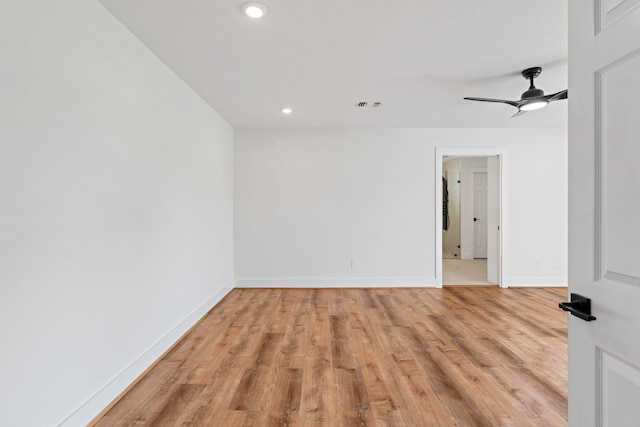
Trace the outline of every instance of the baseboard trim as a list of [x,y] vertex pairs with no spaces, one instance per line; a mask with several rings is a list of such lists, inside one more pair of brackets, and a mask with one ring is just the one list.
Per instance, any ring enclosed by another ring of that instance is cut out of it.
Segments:
[[436,281],[434,277],[378,277],[374,278],[368,277],[286,277],[282,278],[235,278],[235,286],[238,288],[353,288],[396,287],[436,287]]
[[122,371],[113,379],[92,396],[60,423],[58,427],[84,426],[93,425],[97,419],[112,407],[134,384],[138,382],[147,371],[159,361],[161,357],[174,347],[174,346],[193,326],[234,288],[234,281],[231,280],[190,314],[176,326],[157,341],[153,345]]
[[567,278],[559,276],[560,277],[511,277],[505,278],[503,282],[509,287],[567,287],[568,283]]

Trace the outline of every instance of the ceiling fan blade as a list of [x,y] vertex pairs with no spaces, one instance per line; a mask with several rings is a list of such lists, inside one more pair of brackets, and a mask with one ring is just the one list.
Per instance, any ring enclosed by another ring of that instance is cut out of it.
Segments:
[[545,96],[546,99],[550,102],[558,100],[567,99],[568,97],[568,89],[565,89],[565,90],[558,92],[557,93]]
[[478,101],[487,102],[492,102],[503,103],[514,106],[514,107],[518,107],[518,101],[505,100],[501,99],[482,98],[472,97],[466,97],[463,99],[468,100]]
[[524,114],[528,111],[536,110],[544,107],[551,102],[568,98],[568,89],[549,95],[544,96],[544,91],[534,86],[534,79],[540,75],[542,67],[532,67],[522,71],[522,76],[530,82],[530,88],[522,94],[520,100],[514,101],[509,100],[488,98],[466,97],[463,99],[468,100],[485,102],[504,103],[516,107],[518,111],[511,117],[514,118]]

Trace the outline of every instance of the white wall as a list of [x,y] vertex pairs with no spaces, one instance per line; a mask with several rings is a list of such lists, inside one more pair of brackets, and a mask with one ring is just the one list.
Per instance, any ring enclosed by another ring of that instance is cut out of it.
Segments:
[[[509,264],[504,266],[505,285],[566,284],[567,194],[567,136],[565,130],[427,129],[311,130],[258,130],[236,129],[235,151],[235,269],[237,286],[352,286],[435,285],[435,188],[442,182],[434,183],[435,147],[506,147],[509,154],[508,180],[510,229],[508,247],[510,251]],[[356,260],[356,269],[351,269],[350,260]]]
[[108,403],[233,286],[233,129],[171,72],[95,0],[5,0],[0,15],[0,284],[0,345],[0,426],[52,426],[67,420],[65,425],[84,425]]
[[567,203],[568,197],[568,157],[566,141],[566,130],[559,132],[565,142],[557,146],[550,140],[542,137],[527,143],[522,139],[523,145],[516,150],[509,150],[509,207],[510,264],[506,273],[508,285],[534,285],[542,284],[567,286],[567,253],[568,217]]

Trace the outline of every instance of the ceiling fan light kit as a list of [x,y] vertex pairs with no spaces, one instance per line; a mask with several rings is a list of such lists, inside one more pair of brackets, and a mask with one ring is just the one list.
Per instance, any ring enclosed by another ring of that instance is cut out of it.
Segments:
[[545,100],[538,100],[540,101],[536,101],[530,102],[521,106],[520,105],[520,110],[525,111],[531,111],[539,109],[545,107],[549,103]]
[[486,98],[466,97],[464,99],[469,100],[487,102],[495,102],[508,104],[516,107],[518,111],[512,118],[523,114],[528,111],[536,110],[545,107],[551,102],[568,98],[568,90],[564,90],[551,95],[544,95],[544,91],[535,87],[534,83],[534,79],[540,75],[542,71],[542,67],[531,67],[522,71],[522,76],[526,79],[530,81],[530,88],[522,94],[520,100],[516,101]]

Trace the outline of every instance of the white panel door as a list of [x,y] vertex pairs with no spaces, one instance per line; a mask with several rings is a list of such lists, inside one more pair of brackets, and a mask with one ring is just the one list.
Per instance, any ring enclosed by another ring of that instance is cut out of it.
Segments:
[[591,298],[592,314],[597,319],[589,322],[569,315],[569,425],[575,427],[604,426],[617,427],[640,427],[640,225],[640,11],[638,0],[570,0],[569,71],[569,284],[570,292]]
[[487,172],[473,172],[473,186],[474,220],[474,258],[487,258]]

